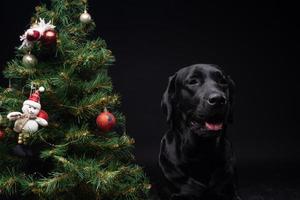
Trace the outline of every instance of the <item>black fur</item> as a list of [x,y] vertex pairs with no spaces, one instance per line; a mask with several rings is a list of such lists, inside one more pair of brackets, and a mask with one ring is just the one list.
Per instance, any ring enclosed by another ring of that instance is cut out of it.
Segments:
[[[167,121],[170,127],[162,139],[159,160],[161,168],[165,176],[174,188],[171,199],[185,200],[230,200],[239,199],[237,195],[236,186],[235,159],[232,151],[231,144],[227,139],[226,134],[226,128],[227,124],[232,122],[233,107],[234,83],[218,66],[207,64],[196,64],[182,69],[169,78],[169,82],[162,100],[162,108],[167,117]],[[212,124],[223,124],[223,128],[213,129],[207,123]]]

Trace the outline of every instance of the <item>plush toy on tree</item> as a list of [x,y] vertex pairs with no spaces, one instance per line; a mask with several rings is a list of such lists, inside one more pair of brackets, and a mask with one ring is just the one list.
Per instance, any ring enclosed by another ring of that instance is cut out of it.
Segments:
[[20,133],[18,140],[18,143],[21,144],[25,142],[24,140],[25,138],[25,141],[29,134],[35,133],[38,129],[39,125],[42,126],[46,126],[49,124],[48,123],[45,119],[38,117],[38,113],[39,114],[41,109],[40,98],[40,92],[44,92],[44,89],[45,88],[41,87],[33,93],[29,98],[28,100],[24,101],[23,105],[22,110],[23,113],[19,112],[12,112],[7,115],[7,118],[11,121],[15,121],[14,128],[13,130],[18,133]]

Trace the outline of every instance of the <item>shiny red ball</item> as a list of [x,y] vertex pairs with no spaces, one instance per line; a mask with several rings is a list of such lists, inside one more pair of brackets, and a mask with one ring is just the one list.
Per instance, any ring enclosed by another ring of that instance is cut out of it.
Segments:
[[1,130],[0,131],[0,140],[2,140],[5,136],[5,132]]
[[104,132],[106,132],[111,131],[116,124],[116,119],[114,115],[112,113],[108,112],[103,112],[97,117],[96,122],[99,128]]
[[43,43],[43,44],[47,45],[51,45],[56,44],[57,40],[57,35],[56,31],[52,30],[49,30],[45,31],[41,39]]
[[49,118],[49,117],[46,111],[42,110],[41,109],[37,116],[38,117],[45,119],[47,122]]
[[40,37],[40,32],[36,30],[32,30],[28,31],[28,32],[26,36],[27,40],[30,41],[37,41]]

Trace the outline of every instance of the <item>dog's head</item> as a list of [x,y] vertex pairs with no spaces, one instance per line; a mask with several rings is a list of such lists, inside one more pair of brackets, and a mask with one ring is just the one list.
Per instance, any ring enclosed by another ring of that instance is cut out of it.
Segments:
[[232,109],[233,103],[234,83],[229,76],[225,75],[223,71],[218,66],[209,64],[196,64],[182,69],[169,78],[169,82],[166,90],[163,96],[162,103],[162,107],[167,116],[167,121],[172,127],[177,126],[183,126],[188,128],[193,132],[199,135],[214,135],[220,132],[228,122],[232,122]]

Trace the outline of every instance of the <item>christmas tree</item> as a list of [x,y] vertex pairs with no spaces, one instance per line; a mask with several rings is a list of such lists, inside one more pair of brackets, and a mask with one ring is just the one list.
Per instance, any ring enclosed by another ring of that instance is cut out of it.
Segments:
[[91,32],[95,28],[95,24],[87,10],[87,0],[52,0],[50,5],[40,5],[36,7],[36,12],[32,18],[28,29],[21,37],[22,44],[16,48],[16,55],[14,59],[9,61],[3,73],[9,85],[0,88],[0,168],[0,199],[99,199],[103,200],[120,199],[145,199],[150,186],[141,167],[134,163],[134,158],[131,152],[134,142],[125,132],[125,117],[118,111],[120,107],[120,96],[113,91],[112,81],[108,75],[108,68],[115,61],[111,51],[107,49],[105,41],[99,38],[92,40]]

